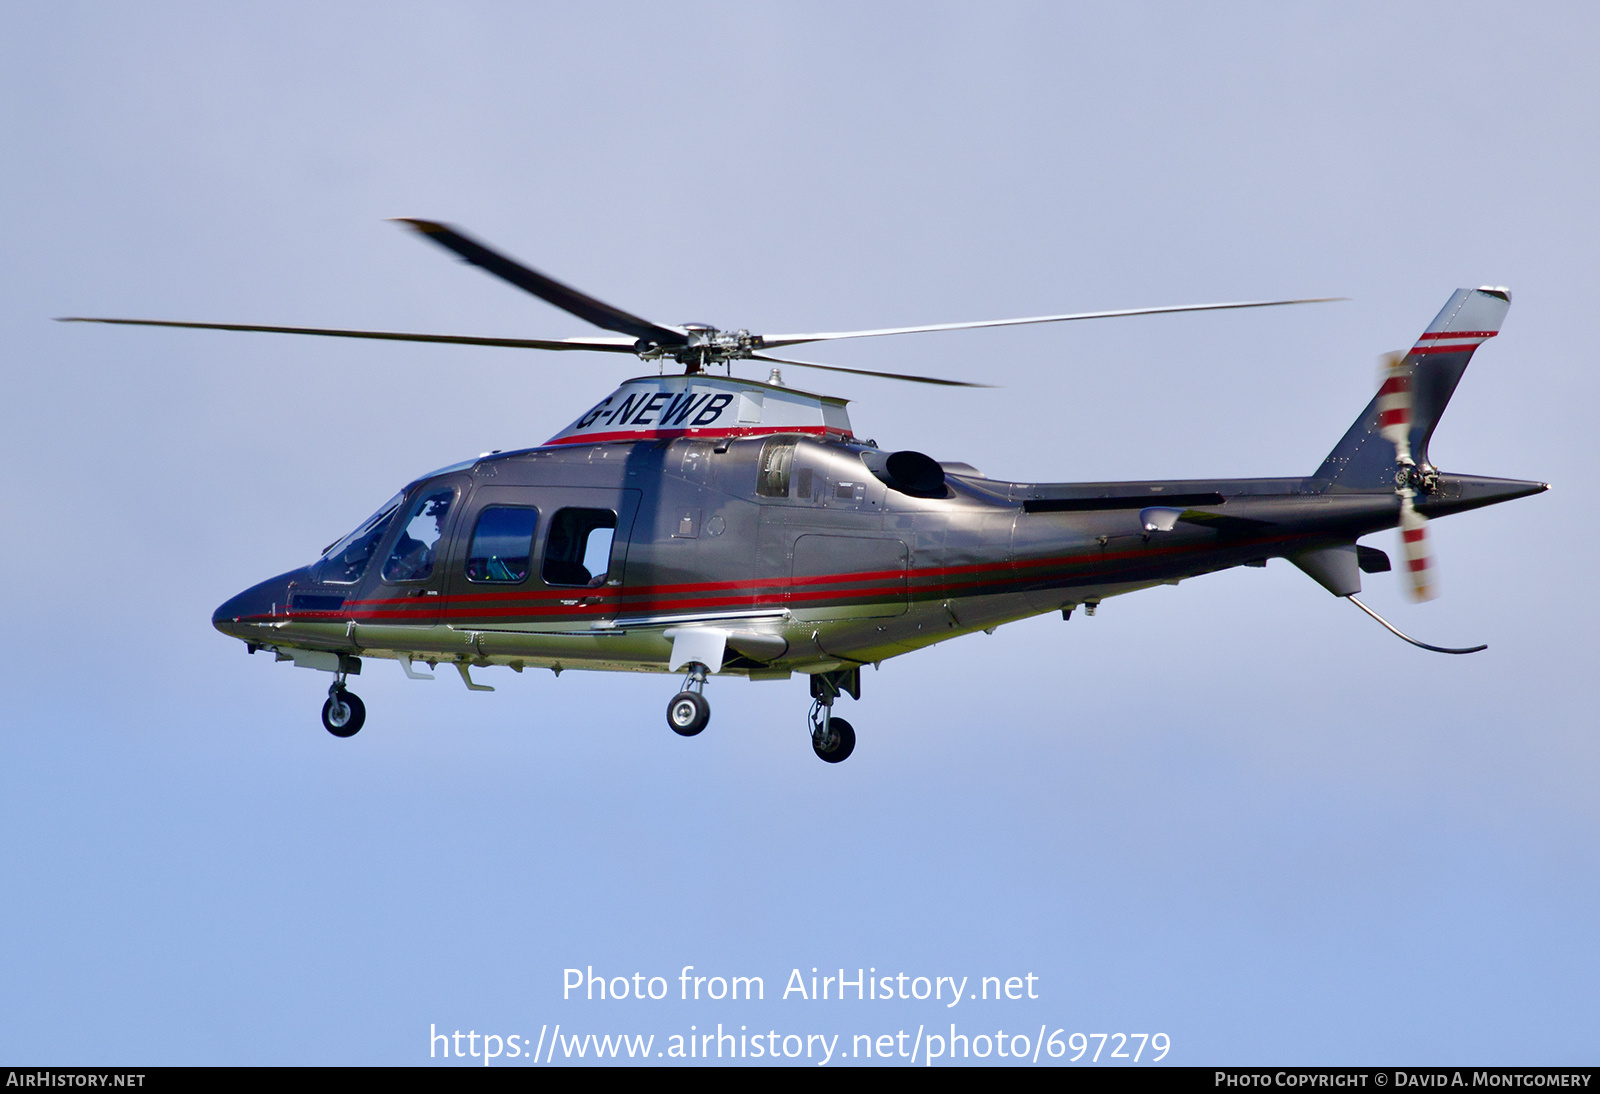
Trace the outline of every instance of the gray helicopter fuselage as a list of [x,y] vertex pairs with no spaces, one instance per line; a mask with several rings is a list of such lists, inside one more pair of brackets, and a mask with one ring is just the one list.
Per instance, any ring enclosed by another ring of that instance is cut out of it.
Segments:
[[[317,656],[349,666],[366,657],[486,665],[668,672],[675,637],[687,628],[712,627],[729,636],[720,671],[765,679],[840,671],[999,624],[1275,557],[1292,558],[1397,525],[1399,504],[1392,487],[1351,489],[1326,477],[1038,484],[991,481],[966,465],[945,465],[919,497],[896,487],[879,449],[847,437],[774,434],[714,439],[679,438],[558,445],[490,455],[418,480],[405,489],[395,512],[402,517],[426,500],[441,513],[426,573],[389,566],[407,533],[403,519],[390,519],[354,581],[346,563],[328,558],[254,586],[217,609],[214,625],[249,644],[318,667]],[[1540,491],[1543,483],[1444,475],[1418,509],[1434,518]],[[526,558],[488,564],[478,533],[485,519],[526,531]],[[606,556],[577,569],[563,530],[613,519]]]

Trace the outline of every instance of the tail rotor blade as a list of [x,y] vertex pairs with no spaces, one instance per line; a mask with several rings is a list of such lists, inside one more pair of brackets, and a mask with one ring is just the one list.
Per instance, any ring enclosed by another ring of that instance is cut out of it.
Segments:
[[1432,551],[1427,538],[1426,521],[1415,509],[1411,490],[1407,489],[1401,492],[1400,530],[1412,597],[1416,601],[1431,600],[1438,595],[1435,579],[1435,566]]
[[1412,597],[1416,601],[1431,600],[1437,595],[1434,579],[1434,562],[1426,531],[1426,519],[1418,513],[1414,505],[1416,469],[1410,448],[1410,436],[1412,419],[1414,370],[1406,353],[1394,351],[1379,357],[1380,383],[1377,404],[1379,432],[1396,447],[1396,492],[1400,499],[1400,530]]
[[1406,354],[1397,351],[1382,355],[1379,359],[1380,373],[1380,385],[1378,397],[1378,422],[1381,435],[1395,445],[1398,462],[1408,463],[1411,457],[1409,441],[1412,417],[1413,394],[1412,389],[1413,370],[1406,362]]

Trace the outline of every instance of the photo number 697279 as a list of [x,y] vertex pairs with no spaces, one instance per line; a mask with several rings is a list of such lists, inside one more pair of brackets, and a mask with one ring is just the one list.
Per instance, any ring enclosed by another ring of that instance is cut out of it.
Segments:
[[[1059,1058],[1068,1050],[1076,1052],[1067,1062],[1076,1062],[1083,1058],[1089,1047],[1091,1041],[1095,1041],[1094,1052],[1087,1062],[1099,1062],[1108,1042],[1114,1047],[1106,1054],[1108,1059],[1127,1059],[1138,1063],[1147,1046],[1153,1052],[1151,1062],[1161,1061],[1170,1051],[1170,1039],[1166,1033],[1147,1034],[1143,1033],[1073,1033],[1068,1037],[1066,1047],[1062,1049],[1058,1031],[1048,1041],[1047,1050],[1051,1056]],[[1126,1050],[1132,1041],[1139,1042],[1132,1052]]]

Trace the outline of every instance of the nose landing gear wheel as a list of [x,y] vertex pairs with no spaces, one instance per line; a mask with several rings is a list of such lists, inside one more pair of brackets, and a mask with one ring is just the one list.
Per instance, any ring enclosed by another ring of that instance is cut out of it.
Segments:
[[327,731],[337,737],[346,738],[353,736],[361,729],[365,718],[364,704],[356,695],[341,688],[331,693],[322,709],[322,722]]
[[692,736],[701,732],[708,723],[710,715],[709,703],[702,695],[691,691],[682,691],[669,702],[667,709],[667,720],[672,729],[681,736]]
[[812,743],[816,755],[825,762],[838,763],[848,758],[852,752],[856,742],[856,735],[850,723],[841,717],[834,716],[829,719],[829,733],[826,737],[820,732],[812,734]]

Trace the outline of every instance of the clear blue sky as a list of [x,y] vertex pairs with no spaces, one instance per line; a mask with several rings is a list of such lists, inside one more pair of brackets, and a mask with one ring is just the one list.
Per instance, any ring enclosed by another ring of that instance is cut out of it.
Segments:
[[[1597,15],[1590,5],[414,5],[7,5],[0,9],[1,455],[11,474],[0,602],[0,1061],[38,1063],[426,1063],[429,1026],[536,1037],[542,1027],[667,1035],[715,1026],[871,1035],[915,1028],[1167,1032],[1178,1063],[1595,1062],[1600,967],[1593,545],[1597,529],[1592,313],[1597,292]],[[1283,562],[1108,601],[1096,619],[1042,617],[884,664],[847,711],[861,738],[848,764],[818,764],[806,743],[804,684],[713,680],[711,728],[683,741],[663,724],[671,678],[483,671],[492,695],[374,665],[360,679],[368,728],[336,742],[316,722],[326,677],[251,657],[209,627],[212,608],[245,585],[303,563],[416,474],[486,450],[541,442],[631,371],[608,358],[56,325],[52,315],[91,314],[559,337],[591,331],[382,222],[405,214],[449,220],[571,283],[651,318],[766,330],[840,329],[1278,295],[1348,295],[1320,308],[915,337],[832,347],[819,360],[997,383],[968,393],[847,377],[803,381],[847,398],[860,433],[1020,480],[1310,473],[1369,397],[1377,353],[1407,345],[1458,285],[1508,284],[1517,296],[1502,336],[1480,351],[1435,439],[1445,469],[1553,481],[1552,493],[1435,525],[1444,599],[1411,607],[1390,574],[1367,578],[1371,603],[1428,641],[1491,644],[1471,659],[1406,648]],[[1000,1004],[809,1004],[775,998],[794,967],[962,976],[1036,974],[1040,998]],[[758,1004],[562,1002],[562,969],[592,965],[610,975],[763,975],[769,1000]]]

